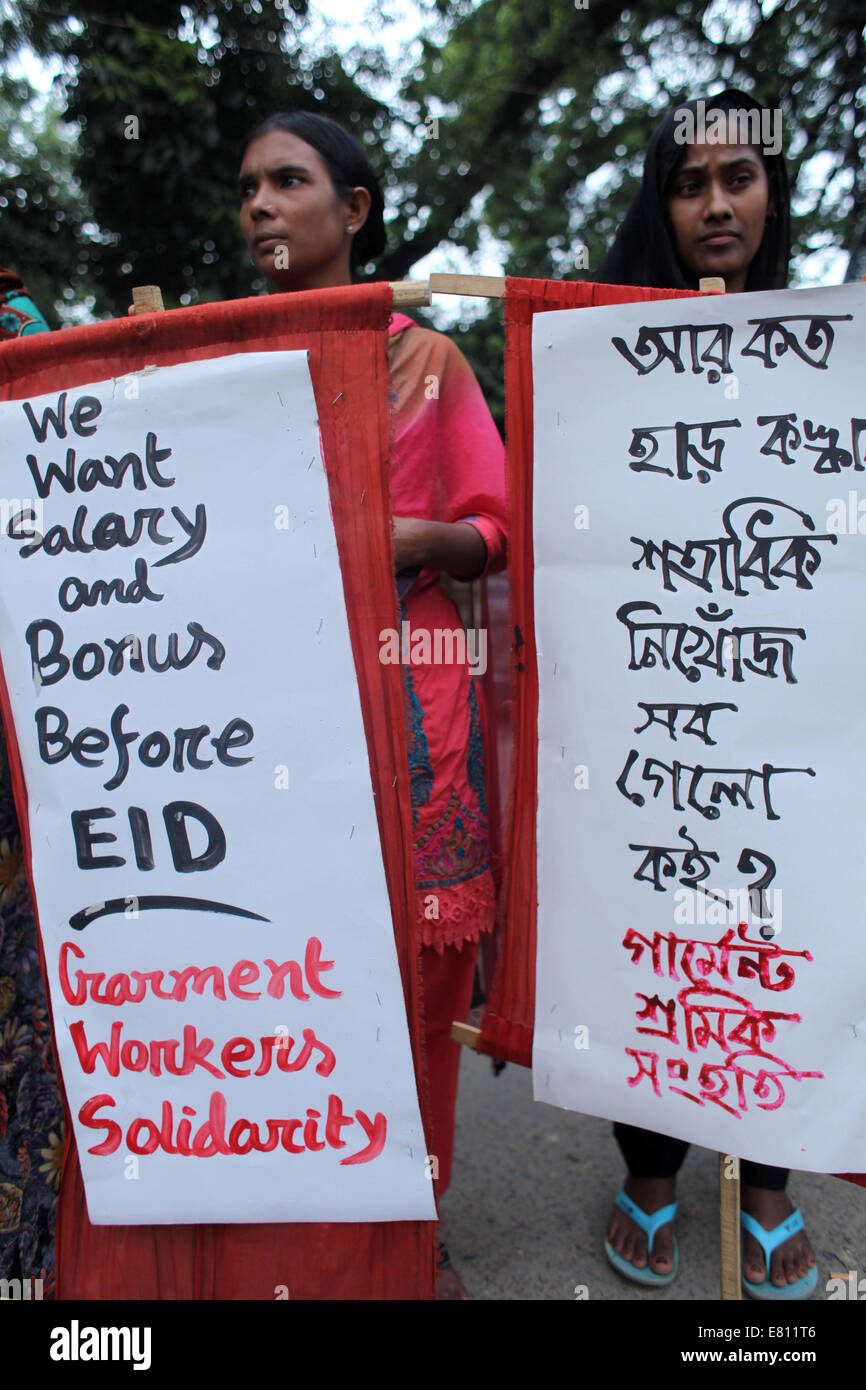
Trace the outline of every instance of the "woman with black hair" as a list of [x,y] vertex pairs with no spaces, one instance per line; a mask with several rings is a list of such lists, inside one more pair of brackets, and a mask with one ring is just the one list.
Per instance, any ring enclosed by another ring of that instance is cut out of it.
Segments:
[[[724,277],[727,292],[783,289],[787,284],[790,249],[790,199],[784,155],[766,152],[760,145],[705,140],[682,144],[680,137],[691,129],[696,134],[743,133],[761,128],[759,121],[751,125],[744,119],[751,111],[766,116],[768,110],[744,93],[732,90],[674,108],[655,130],[647,146],[642,182],[597,277],[604,283],[697,290],[701,277]],[[699,113],[703,121],[683,122],[682,113]]]
[[[431,1103],[433,1173],[441,1196],[450,1180],[460,1048],[450,1038],[451,1021],[466,1018],[470,1005],[479,937],[495,923],[495,891],[489,852],[482,703],[467,661],[418,657],[413,642],[410,664],[402,664],[413,824],[417,935],[420,948],[425,1046]],[[467,581],[505,566],[504,449],[477,383],[462,354],[446,336],[421,328],[404,315],[393,314],[387,337],[392,410],[391,489],[395,565],[402,631],[447,634],[461,629],[458,612],[438,581],[441,573]],[[254,130],[245,145],[239,179],[241,227],[256,267],[281,291],[311,290],[346,284],[384,249],[383,195],[368,158],[353,137],[329,117],[291,111],[271,116]],[[438,1297],[457,1298],[466,1296],[442,1249]]]
[[[738,143],[745,132],[768,134],[766,116],[774,122],[780,117],[740,91],[730,90],[708,99],[690,102],[671,111],[655,131],[648,145],[640,191],[633,201],[597,278],[603,282],[665,288],[697,288],[700,277],[723,276],[727,292],[780,289],[786,286],[790,248],[788,184],[783,154],[764,152],[770,141]],[[676,1175],[689,1146],[682,1141],[619,1123],[613,1127],[629,1171],[607,1225],[605,1249],[612,1266],[632,1281],[651,1286],[668,1285],[677,1274],[678,1254],[674,1232]],[[788,1171],[742,1161],[743,1287],[751,1296],[763,1299],[803,1299],[817,1287],[815,1259],[800,1216],[785,1193]],[[689,129],[694,137],[688,144],[680,137]],[[699,138],[713,130],[714,140]]]
[[384,201],[379,182],[366,154],[350,134],[328,116],[294,110],[273,115],[260,123],[246,140],[238,185],[241,199],[241,225],[255,265],[280,290],[315,289],[351,283],[358,269],[378,258],[385,248]]

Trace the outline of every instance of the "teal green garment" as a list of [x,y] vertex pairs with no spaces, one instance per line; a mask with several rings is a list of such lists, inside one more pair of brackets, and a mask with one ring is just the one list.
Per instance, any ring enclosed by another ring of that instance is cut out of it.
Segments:
[[0,337],[11,336],[15,337],[50,331],[47,323],[41,315],[32,300],[25,294],[13,292],[6,297],[0,309]]

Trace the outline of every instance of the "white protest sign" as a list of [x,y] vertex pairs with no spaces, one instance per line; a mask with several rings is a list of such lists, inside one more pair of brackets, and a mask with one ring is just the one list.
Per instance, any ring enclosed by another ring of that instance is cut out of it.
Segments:
[[866,876],[866,654],[861,633],[866,597],[866,406],[863,392],[866,286],[677,300],[536,314],[533,328],[535,611],[540,689],[537,990],[533,1068],[536,1098],[676,1136],[764,1163],[820,1171],[861,1171],[866,1165],[866,963],[862,942]]
[[75,1128],[91,1220],[97,1224],[435,1219],[357,689],[306,353],[245,354],[157,369],[136,379],[136,391],[111,380],[0,405],[4,489],[19,499],[0,536],[0,647],[27,787],[34,876],[62,1072]]

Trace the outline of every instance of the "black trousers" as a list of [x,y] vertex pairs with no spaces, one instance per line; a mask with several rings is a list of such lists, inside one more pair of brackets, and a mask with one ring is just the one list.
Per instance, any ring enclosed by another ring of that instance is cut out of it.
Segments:
[[[674,1176],[678,1171],[690,1146],[684,1141],[618,1122],[612,1127],[631,1176],[639,1178],[664,1178]],[[773,1191],[783,1191],[790,1171],[742,1159],[740,1166],[741,1181],[749,1185]]]

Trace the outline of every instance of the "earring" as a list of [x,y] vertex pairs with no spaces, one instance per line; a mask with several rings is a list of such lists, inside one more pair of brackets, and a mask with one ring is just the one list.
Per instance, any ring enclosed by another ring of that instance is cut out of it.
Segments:
[[348,233],[353,233],[354,229],[354,225],[349,225],[351,226],[347,226],[346,231]]

